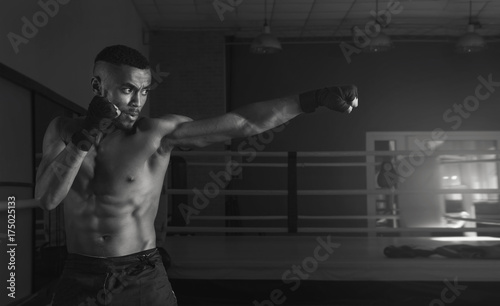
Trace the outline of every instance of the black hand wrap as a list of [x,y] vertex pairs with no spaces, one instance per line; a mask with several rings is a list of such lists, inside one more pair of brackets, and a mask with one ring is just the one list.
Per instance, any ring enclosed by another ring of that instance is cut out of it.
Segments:
[[85,129],[83,129],[78,131],[73,134],[71,139],[73,144],[80,150],[85,151],[89,151],[92,146],[96,141],[97,137],[99,136],[98,133],[95,133],[97,131],[96,129],[92,130],[94,134],[90,134],[90,132]]
[[94,128],[99,130],[103,132],[111,125],[113,120],[119,115],[118,110],[115,105],[108,101],[105,97],[95,96],[90,103],[88,108],[87,113],[84,124],[84,128],[89,130]]
[[73,134],[72,141],[80,150],[89,151],[91,147],[101,136],[101,135],[112,127],[113,121],[119,114],[119,112],[116,106],[103,97],[95,96],[90,103],[87,112],[83,125],[83,129]]
[[358,96],[357,87],[354,85],[347,85],[345,86],[331,87],[309,91],[299,95],[299,99],[301,108],[304,113],[310,113],[315,111],[317,107],[324,106],[332,110],[340,112],[345,112],[349,110],[352,105],[352,103]]

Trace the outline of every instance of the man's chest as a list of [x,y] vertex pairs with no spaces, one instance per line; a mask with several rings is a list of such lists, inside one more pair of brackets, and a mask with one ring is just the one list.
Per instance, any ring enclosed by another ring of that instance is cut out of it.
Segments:
[[112,134],[103,138],[100,143],[92,148],[88,153],[81,166],[75,182],[89,187],[97,194],[119,192],[124,189],[139,188],[154,178],[161,167],[162,163],[157,156],[157,146],[153,138],[145,134],[129,135]]

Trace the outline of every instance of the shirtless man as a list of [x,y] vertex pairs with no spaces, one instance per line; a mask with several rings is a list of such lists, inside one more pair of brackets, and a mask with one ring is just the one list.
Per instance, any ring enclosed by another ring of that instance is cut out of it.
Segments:
[[157,211],[163,181],[172,149],[176,147],[202,147],[234,138],[251,136],[280,125],[304,112],[312,112],[321,105],[340,112],[350,113],[358,104],[356,86],[330,87],[283,98],[251,104],[217,117],[195,121],[184,116],[168,114],[160,118],[140,118],[139,113],[146,102],[151,84],[151,73],[148,60],[136,50],[120,45],[104,48],[96,57],[91,85],[95,96],[90,104],[86,117],[75,119],[58,117],[52,121],[46,131],[43,143],[43,156],[37,175],[35,195],[44,209],[51,210],[63,203],[66,229],[68,258],[53,300],[53,306],[66,305],[177,305],[176,301],[156,247],[154,221]]

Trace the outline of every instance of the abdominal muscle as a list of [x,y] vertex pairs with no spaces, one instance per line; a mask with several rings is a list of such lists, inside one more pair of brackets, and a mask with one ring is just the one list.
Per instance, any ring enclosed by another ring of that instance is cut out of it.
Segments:
[[94,196],[85,200],[75,194],[68,194],[64,204],[67,247],[69,253],[75,253],[83,255],[98,257],[111,257],[122,256],[154,248],[156,241],[154,225],[158,202],[146,196],[139,202],[133,199],[116,198],[112,197]]

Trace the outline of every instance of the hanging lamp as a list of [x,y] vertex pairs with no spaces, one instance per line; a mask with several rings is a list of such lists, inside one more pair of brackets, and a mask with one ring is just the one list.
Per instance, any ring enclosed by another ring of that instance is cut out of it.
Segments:
[[486,42],[483,37],[475,32],[475,27],[472,21],[472,1],[470,1],[469,12],[469,23],[467,29],[467,33],[463,34],[459,39],[456,45],[456,51],[459,53],[469,53],[481,51],[486,48]]
[[251,52],[257,54],[271,54],[276,53],[282,50],[281,44],[275,36],[271,34],[270,27],[267,22],[267,0],[265,2],[265,17],[264,24],[263,33],[256,37],[251,44],[250,49]]
[[391,39],[389,35],[385,34],[382,30],[382,25],[379,23],[378,18],[378,0],[376,0],[376,8],[375,23],[379,25],[380,27],[380,32],[375,36],[371,38],[370,39],[369,43],[363,50],[366,52],[382,52],[390,50],[393,46],[392,40]]

